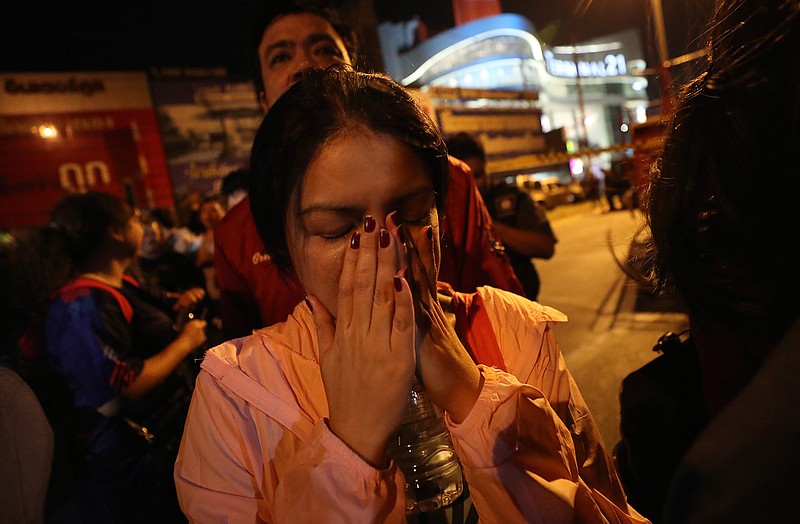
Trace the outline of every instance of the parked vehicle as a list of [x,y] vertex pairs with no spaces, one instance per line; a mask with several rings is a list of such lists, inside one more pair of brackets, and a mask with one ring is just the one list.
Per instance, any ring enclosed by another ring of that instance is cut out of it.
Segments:
[[583,185],[577,180],[572,180],[567,186],[569,190],[571,198],[571,203],[574,203],[584,201],[586,198],[585,189]]
[[524,183],[524,186],[534,201],[541,205],[548,210],[553,209],[559,205],[569,204],[575,201],[575,197],[569,186],[561,183],[557,177],[549,177],[539,180],[529,180]]

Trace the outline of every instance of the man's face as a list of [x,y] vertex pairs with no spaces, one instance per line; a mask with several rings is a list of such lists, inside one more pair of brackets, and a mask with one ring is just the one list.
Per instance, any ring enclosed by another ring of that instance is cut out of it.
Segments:
[[309,13],[300,13],[281,16],[272,22],[265,30],[258,48],[264,91],[259,94],[259,101],[266,112],[288,88],[301,78],[303,71],[310,68],[324,68],[336,63],[351,64],[351,59],[340,36],[328,22],[319,16]]

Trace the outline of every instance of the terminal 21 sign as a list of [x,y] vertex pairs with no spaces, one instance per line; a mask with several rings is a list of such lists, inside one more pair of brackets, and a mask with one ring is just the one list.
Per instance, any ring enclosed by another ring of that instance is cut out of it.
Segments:
[[604,55],[595,55],[589,58],[579,58],[580,55],[567,55],[568,59],[557,57],[550,49],[543,52],[547,71],[553,76],[567,78],[611,77],[625,75],[627,74],[626,57],[621,53],[609,53]]

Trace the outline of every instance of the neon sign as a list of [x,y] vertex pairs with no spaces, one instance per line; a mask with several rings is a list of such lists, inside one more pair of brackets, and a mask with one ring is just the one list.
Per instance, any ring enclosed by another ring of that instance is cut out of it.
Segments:
[[607,77],[618,76],[627,74],[626,59],[622,53],[614,54],[610,53],[605,55],[602,59],[592,60],[565,60],[556,58],[552,51],[546,50],[544,55],[547,71],[554,76],[568,78],[577,78],[579,73],[581,78],[598,77]]

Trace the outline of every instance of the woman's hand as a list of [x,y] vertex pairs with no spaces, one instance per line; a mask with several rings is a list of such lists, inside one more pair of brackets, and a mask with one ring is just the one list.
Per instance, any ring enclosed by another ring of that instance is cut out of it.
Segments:
[[406,407],[415,367],[414,337],[415,325],[411,292],[407,281],[398,275],[402,247],[397,235],[397,224],[390,213],[385,222],[386,228],[381,228],[373,217],[366,216],[362,230],[354,232],[345,256],[339,283],[337,318],[333,318],[324,305],[313,296],[308,297],[315,321],[320,350],[321,371],[329,406],[329,424],[332,431],[362,457],[376,467],[385,467],[388,463],[386,452],[388,440],[398,427]]
[[433,402],[446,411],[455,422],[460,422],[468,415],[478,398],[482,385],[482,375],[461,342],[438,301],[434,267],[433,229],[428,225],[415,236],[406,229],[402,235],[406,248],[410,286],[413,292],[418,330],[417,338],[417,374],[426,391]]

